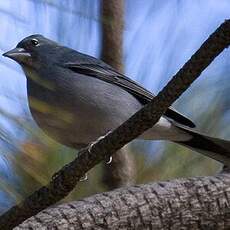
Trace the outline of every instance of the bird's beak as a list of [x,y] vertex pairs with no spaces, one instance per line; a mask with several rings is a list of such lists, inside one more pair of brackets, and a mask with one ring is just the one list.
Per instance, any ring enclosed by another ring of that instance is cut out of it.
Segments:
[[3,54],[3,56],[7,57],[16,61],[20,63],[23,62],[27,61],[29,57],[30,58],[31,58],[31,54],[28,52],[23,48],[15,48]]

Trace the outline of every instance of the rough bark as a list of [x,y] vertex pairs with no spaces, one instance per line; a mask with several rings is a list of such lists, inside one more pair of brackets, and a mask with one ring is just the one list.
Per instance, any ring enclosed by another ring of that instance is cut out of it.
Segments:
[[[122,59],[123,55],[122,42],[123,44],[124,10],[124,0],[103,0],[101,5],[102,29],[102,46],[101,59],[110,65],[114,67],[117,71],[123,72],[123,63]],[[124,149],[120,149],[117,153],[113,155],[113,161],[109,164],[104,164],[103,170],[103,174],[102,179],[104,183],[108,188],[108,189],[112,189],[133,184],[135,175],[134,158]]]
[[69,203],[45,210],[34,217],[30,218],[14,230],[31,229],[125,229],[176,229],[216,229],[230,229],[230,174],[221,174],[214,177],[203,177],[183,179],[137,186],[119,189],[109,192],[100,194],[78,201]]
[[11,229],[21,223],[21,222],[60,200],[70,193],[80,179],[87,171],[106,158],[121,148],[126,144],[137,137],[155,124],[170,105],[189,87],[192,82],[198,78],[201,73],[230,43],[230,20],[226,20],[203,44],[200,48],[163,89],[150,103],[145,106],[120,126],[112,132],[92,146],[91,150],[85,149],[80,150],[77,158],[75,159],[56,173],[47,185],[42,187],[36,191],[19,204],[14,206],[6,212],[0,217],[0,229]]

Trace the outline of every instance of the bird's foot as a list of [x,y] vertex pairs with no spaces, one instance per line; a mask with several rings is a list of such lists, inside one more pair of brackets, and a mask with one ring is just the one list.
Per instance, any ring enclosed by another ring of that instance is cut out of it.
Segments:
[[[61,176],[61,172],[64,170],[65,170],[65,169],[67,166],[68,165],[64,166],[62,170],[61,171],[60,173],[60,171],[53,174],[55,175],[52,176],[52,180],[58,179],[56,178],[60,176]],[[82,182],[89,180],[88,179],[87,173],[84,173],[86,174],[82,177],[81,177],[79,181]]]
[[[92,147],[101,140],[105,138],[105,137],[111,133],[111,131],[108,131],[104,136],[100,136],[96,141],[90,143],[88,150],[91,154]],[[113,159],[111,155],[107,160],[106,158],[106,164],[111,164],[111,163]]]
[[111,156],[108,158],[107,158],[105,163],[108,165],[110,165],[112,163],[113,159],[113,157]]
[[52,180],[56,180],[57,178],[62,176],[64,171],[68,168],[68,164],[66,165],[64,165],[62,169],[60,171],[56,172],[52,175]]
[[82,182],[83,182],[88,180],[88,176],[86,172],[85,175],[82,177],[81,177],[79,181]]
[[105,137],[111,133],[111,131],[108,131],[104,136],[100,136],[96,141],[90,143],[89,146],[88,150],[91,154],[92,147],[101,140],[105,138]]
[[111,155],[110,157],[106,159],[106,164],[108,165],[112,163],[113,157]]

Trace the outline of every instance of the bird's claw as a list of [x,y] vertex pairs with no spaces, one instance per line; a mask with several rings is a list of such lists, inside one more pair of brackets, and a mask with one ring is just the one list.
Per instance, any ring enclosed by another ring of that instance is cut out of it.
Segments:
[[[89,146],[88,150],[91,154],[92,147],[98,142],[104,138],[112,132],[110,131],[108,131],[104,136],[100,136],[96,141],[90,143]],[[111,164],[111,163],[113,159],[111,155],[106,162],[106,164]]]
[[108,165],[112,163],[113,157],[111,155],[106,162],[107,165],[108,163]]
[[92,147],[102,139],[106,136],[101,136],[95,141],[90,143],[89,146],[88,150],[91,154]]
[[90,143],[89,146],[88,150],[91,154],[92,147],[101,140],[105,138],[105,137],[111,133],[111,131],[108,131],[104,136],[100,136],[96,141]]
[[82,182],[89,180],[88,179],[88,175],[86,174],[82,177],[81,177],[79,181]]

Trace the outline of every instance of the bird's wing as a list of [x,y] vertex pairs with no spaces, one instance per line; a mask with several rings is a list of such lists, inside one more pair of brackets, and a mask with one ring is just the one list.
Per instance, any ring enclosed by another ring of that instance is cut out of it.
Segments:
[[[142,104],[145,104],[152,100],[154,96],[153,94],[138,84],[134,81],[122,74],[118,72],[108,65],[102,62],[94,63],[81,63],[69,62],[64,65],[64,66],[79,74],[84,74],[90,76],[95,77],[109,83],[114,84],[123,88],[138,99]],[[168,108],[164,115],[170,119],[171,119],[179,123],[193,128],[195,125],[191,120],[178,112],[172,108]]]

